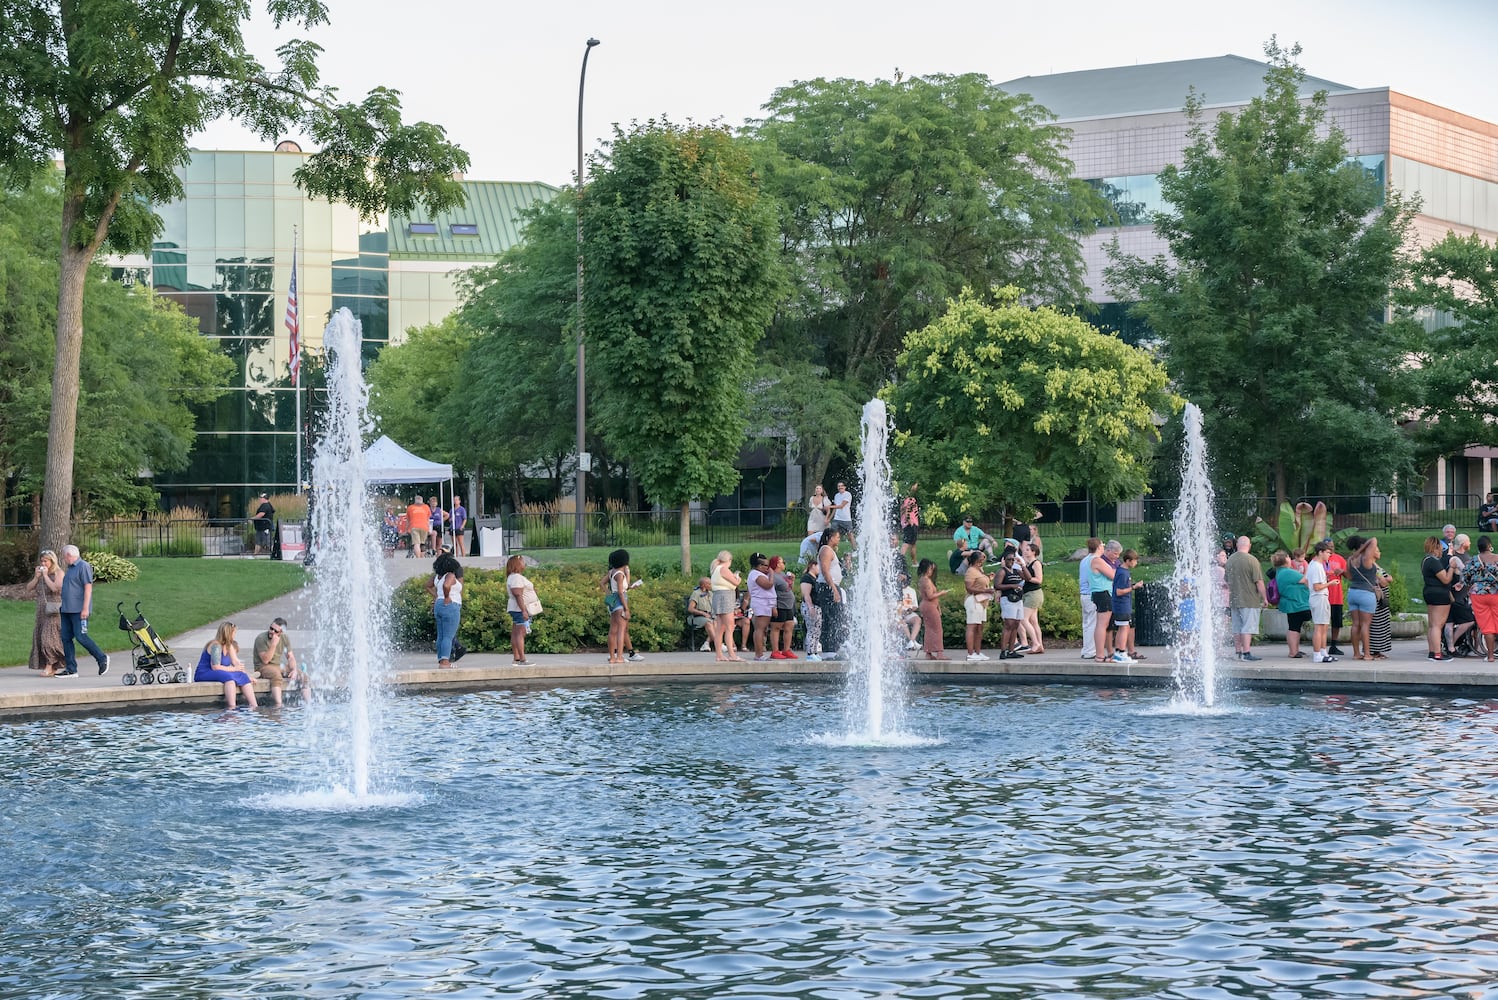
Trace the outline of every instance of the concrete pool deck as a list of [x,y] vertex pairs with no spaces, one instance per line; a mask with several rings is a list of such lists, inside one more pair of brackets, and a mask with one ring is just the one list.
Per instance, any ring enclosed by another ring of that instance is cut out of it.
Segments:
[[[471,653],[451,669],[437,669],[433,653],[400,653],[393,657],[390,684],[398,692],[431,692],[524,687],[708,681],[736,682],[806,680],[836,681],[845,668],[841,662],[782,661],[718,663],[711,653],[677,651],[645,654],[644,662],[609,665],[605,652],[529,655],[530,665],[514,666],[508,653]],[[1284,644],[1255,646],[1260,662],[1227,662],[1229,683],[1244,688],[1406,695],[1429,694],[1498,698],[1498,664],[1475,658],[1429,662],[1423,639],[1397,640],[1387,661],[1359,662],[1346,657],[1333,664],[1315,664],[1309,659],[1289,659]],[[120,677],[130,670],[130,653],[114,652],[111,671],[100,677],[91,658],[81,654],[78,678],[47,678],[23,665],[0,668],[0,717],[108,713],[183,706],[209,707],[223,700],[220,684],[124,685]],[[1169,685],[1171,670],[1169,649],[1145,647],[1146,659],[1134,665],[1102,664],[1080,657],[1078,648],[1052,647],[1044,654],[1008,660],[968,661],[961,650],[948,650],[951,662],[909,660],[917,683],[1071,683],[1110,687]],[[314,632],[303,627],[317,598],[315,586],[292,592],[236,614],[245,659],[254,637],[277,615],[287,619],[294,650],[310,650]],[[215,628],[209,625],[166,640],[189,676]],[[427,562],[397,559],[383,563],[392,579],[424,574]],[[464,564],[499,569],[498,560],[466,559]],[[269,688],[265,681],[256,681],[257,698]]]

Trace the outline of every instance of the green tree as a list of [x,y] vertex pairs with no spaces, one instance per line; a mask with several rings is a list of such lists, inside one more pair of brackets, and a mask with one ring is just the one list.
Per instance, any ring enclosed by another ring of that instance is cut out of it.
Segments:
[[740,476],[734,464],[746,434],[746,386],[755,353],[781,292],[774,211],[753,180],[748,150],[722,129],[653,121],[627,132],[617,129],[606,156],[596,157],[583,202],[586,328],[597,391],[596,420],[612,452],[630,463],[648,497],[681,509],[682,572],[690,571],[688,503],[730,491]]
[[436,461],[464,465],[465,445],[444,419],[453,391],[464,379],[464,359],[475,337],[454,315],[449,315],[441,323],[410,329],[403,343],[384,346],[365,372],[370,389],[370,413],[379,421],[379,430],[409,450]]
[[[469,160],[435,125],[401,123],[398,94],[380,87],[359,103],[342,102],[317,76],[318,44],[294,37],[278,48],[279,67],[267,68],[246,51],[241,28],[251,11],[247,0],[184,0],[176,4],[131,0],[103,3],[9,0],[0,6],[0,83],[8,98],[0,113],[0,176],[14,184],[53,170],[53,157],[61,153],[63,174],[54,368],[42,517],[42,542],[55,547],[63,541],[70,524],[88,269],[100,250],[144,251],[161,226],[152,205],[183,195],[174,168],[188,161],[188,138],[219,117],[235,118],[269,141],[298,128],[322,148],[297,171],[297,180],[309,194],[348,202],[366,216],[425,204],[434,212],[462,200],[453,172],[465,169]],[[278,29],[288,21],[308,28],[328,20],[324,0],[267,0],[266,7]]]
[[1432,330],[1415,356],[1420,384],[1420,416],[1416,438],[1417,446],[1426,458],[1460,453],[1469,446],[1498,446],[1498,428],[1491,417],[1498,408],[1498,370],[1493,359],[1498,358],[1498,245],[1488,243],[1475,233],[1465,237],[1450,233],[1441,241],[1425,249],[1414,265],[1411,284],[1399,295],[1403,306],[1444,314],[1448,321]]
[[1021,304],[1018,289],[1004,288],[991,305],[966,289],[934,323],[908,335],[897,359],[895,381],[882,390],[894,424],[892,459],[902,481],[920,481],[926,515],[934,523],[963,513],[1005,510],[1023,515],[1040,500],[1062,500],[1072,486],[1085,483],[1100,500],[1119,500],[1145,490],[1151,453],[1157,438],[1156,417],[1180,404],[1167,390],[1166,371],[1143,350],[1099,332],[1084,320],[1048,307],[1030,308]]
[[873,81],[815,79],[778,89],[748,131],[760,140],[756,155],[765,190],[779,201],[784,252],[798,293],[778,321],[815,349],[808,359],[861,386],[855,397],[882,383],[906,333],[930,323],[961,288],[1016,284],[1037,299],[1072,309],[1088,297],[1079,239],[1112,213],[1098,193],[1074,176],[1065,152],[1069,132],[1045,123],[1049,113],[1025,98],[1004,93],[980,74]]
[[[477,334],[464,363],[464,375],[455,389],[451,422],[464,430],[476,454],[483,455],[490,466],[504,471],[516,509],[523,500],[521,467],[541,463],[554,470],[559,488],[563,461],[575,451],[576,202],[572,191],[565,191],[552,200],[529,209],[522,242],[507,250],[495,265],[464,272],[460,319]],[[590,391],[600,382],[597,376],[590,380]]]
[[[166,472],[185,467],[195,439],[191,405],[209,403],[220,394],[232,368],[230,359],[213,351],[192,320],[171,302],[109,280],[102,267],[94,265],[87,271],[90,287],[82,318],[95,331],[80,354],[79,418],[84,431],[75,450],[75,487],[88,498],[91,514],[106,516],[154,507],[155,492],[138,478],[142,469]],[[44,175],[24,190],[0,191],[0,483],[13,474],[24,491],[39,486],[48,458],[47,415],[53,390],[49,343],[55,330],[59,276],[56,241],[62,202],[55,175]]]
[[750,381],[749,430],[754,444],[778,448],[789,442],[791,460],[803,466],[807,483],[821,482],[834,455],[858,445],[862,403],[850,394],[848,383],[829,377],[825,369],[806,361],[772,357],[760,363]]
[[1258,491],[1269,485],[1280,502],[1286,499],[1292,474],[1314,475],[1363,487],[1387,484],[1409,467],[1410,448],[1396,421],[1415,400],[1406,355],[1414,343],[1410,324],[1383,321],[1392,286],[1405,274],[1403,250],[1413,212],[1395,192],[1384,192],[1362,167],[1349,160],[1344,134],[1327,120],[1324,91],[1302,103],[1304,73],[1295,61],[1300,48],[1283,51],[1271,40],[1265,92],[1237,114],[1221,113],[1209,126],[1199,96],[1188,97],[1189,139],[1181,167],[1169,166],[1160,175],[1161,191],[1170,208],[1156,216],[1155,230],[1171,253],[1145,261],[1111,248],[1107,279],[1120,299],[1139,302],[1133,311],[1155,330],[1177,390],[1201,406],[1220,488]]

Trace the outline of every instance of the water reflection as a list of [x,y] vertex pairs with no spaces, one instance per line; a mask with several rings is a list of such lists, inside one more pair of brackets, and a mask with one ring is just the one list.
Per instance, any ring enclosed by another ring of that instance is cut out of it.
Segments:
[[1165,694],[1042,687],[918,689],[910,702],[910,726],[943,739],[939,746],[825,750],[806,738],[839,726],[841,706],[834,688],[751,685],[478,693],[400,700],[389,726],[403,770],[388,782],[419,797],[401,807],[348,812],[264,808],[309,762],[287,737],[296,712],[214,726],[212,712],[10,724],[0,729],[7,795],[0,874],[13,889],[0,904],[0,995],[408,997],[420,992],[528,997],[781,996],[1266,997],[1487,994],[1498,974],[1489,873],[1495,861],[1492,704],[1396,698],[1244,695],[1234,716],[1154,715]]

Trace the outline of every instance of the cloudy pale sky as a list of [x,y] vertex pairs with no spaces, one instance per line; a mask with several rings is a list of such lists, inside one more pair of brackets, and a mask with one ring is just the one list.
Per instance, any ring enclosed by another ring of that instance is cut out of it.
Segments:
[[[323,78],[353,100],[379,84],[401,90],[407,119],[440,123],[472,156],[471,178],[570,184],[576,161],[578,76],[587,37],[602,40],[589,58],[583,135],[589,151],[618,124],[664,116],[676,121],[741,123],[754,116],[776,88],[799,79],[978,72],[998,81],[1039,74],[1231,54],[1260,59],[1267,38],[1303,45],[1301,63],[1309,74],[1359,88],[1384,86],[1492,122],[1498,122],[1498,76],[1491,63],[1498,46],[1498,0],[1168,0],[1036,2],[957,0],[862,0],[764,0],[756,4],[669,0],[578,0],[556,4],[431,0],[329,0],[332,22],[311,34],[324,47]],[[193,140],[199,148],[266,148],[264,143],[235,126],[220,123]],[[267,62],[284,36],[259,21],[248,32],[249,45]]]

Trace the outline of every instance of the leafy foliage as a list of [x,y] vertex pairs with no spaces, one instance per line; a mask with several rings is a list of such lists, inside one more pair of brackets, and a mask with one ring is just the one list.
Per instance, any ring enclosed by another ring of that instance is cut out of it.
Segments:
[[921,482],[927,521],[934,523],[1006,508],[1026,517],[1038,500],[1063,498],[1072,483],[1087,482],[1099,499],[1119,499],[1143,491],[1156,432],[1154,414],[1173,409],[1178,403],[1166,390],[1165,371],[1144,352],[1054,309],[1022,307],[1015,289],[1003,289],[993,306],[966,289],[932,325],[909,334],[897,362],[897,381],[884,391],[895,427],[892,458],[903,479]]
[[[232,360],[217,353],[176,304],[107,279],[101,266],[89,269],[89,294],[83,306],[83,321],[92,332],[81,351],[79,417],[86,429],[76,447],[74,483],[96,517],[155,508],[155,491],[137,478],[142,467],[165,472],[185,467],[195,440],[192,404],[208,403],[219,396],[232,368]],[[0,190],[0,475],[14,476],[23,491],[41,485],[48,449],[47,414],[53,392],[52,343],[58,304],[57,228],[62,214],[57,178],[45,174],[23,190]]]
[[782,285],[775,249],[774,213],[753,182],[747,150],[721,129],[651,121],[628,133],[617,129],[606,159],[596,159],[583,207],[586,330],[599,378],[596,421],[612,453],[628,462],[649,498],[673,508],[733,490],[740,476],[735,464],[746,430],[746,387],[755,347],[771,317]]
[[475,336],[452,314],[440,323],[412,329],[403,343],[385,346],[368,368],[365,376],[371,388],[369,409],[379,423],[380,430],[414,452],[442,462],[471,461],[473,453],[444,418],[453,389],[465,380],[464,361]]
[[1404,307],[1444,314],[1450,321],[1429,331],[1417,355],[1421,420],[1416,426],[1417,444],[1427,456],[1456,454],[1471,446],[1498,446],[1498,428],[1492,416],[1498,405],[1498,307],[1498,245],[1487,243],[1476,232],[1464,237],[1449,232],[1443,240],[1425,249],[1413,266],[1411,285],[1398,296]]
[[[1169,166],[1160,174],[1161,192],[1171,208],[1156,216],[1155,232],[1167,242],[1171,254],[1146,261],[1110,248],[1109,286],[1155,329],[1177,390],[1210,414],[1205,427],[1221,490],[1255,492],[1271,481],[1278,499],[1286,499],[1292,469],[1362,487],[1384,486],[1410,467],[1410,448],[1397,423],[1414,398],[1406,355],[1415,340],[1410,323],[1382,321],[1391,286],[1404,272],[1403,246],[1413,213],[1396,192],[1385,194],[1361,166],[1348,160],[1345,136],[1327,120],[1324,92],[1302,104],[1303,71],[1294,61],[1300,49],[1282,50],[1271,40],[1265,92],[1237,114],[1222,113],[1209,125],[1199,95],[1186,101],[1192,123],[1181,167]],[[1329,438],[1350,443],[1349,447],[1327,448]]]
[[[145,250],[162,225],[152,206],[181,197],[184,188],[174,169],[189,160],[188,139],[221,116],[237,119],[269,142],[291,131],[305,131],[319,148],[295,174],[308,194],[348,202],[366,218],[423,204],[434,213],[463,200],[455,172],[466,169],[469,157],[432,124],[403,124],[397,94],[381,87],[359,102],[344,102],[318,79],[318,45],[297,37],[279,47],[280,67],[264,67],[246,48],[241,28],[251,12],[246,0],[199,0],[181,6],[141,0],[80,4],[40,0],[10,0],[0,6],[0,88],[9,98],[0,116],[0,179],[16,187],[53,172],[52,157],[60,151],[63,163],[55,353],[42,517],[43,541],[55,545],[65,536],[71,516],[87,271],[101,247],[123,254]],[[324,0],[266,0],[275,27],[288,22],[309,27],[328,20]]]
[[761,141],[755,152],[766,191],[779,201],[785,254],[798,294],[776,324],[817,349],[806,359],[867,390],[883,381],[906,333],[930,323],[962,288],[1012,284],[1063,308],[1082,305],[1088,296],[1078,239],[1109,213],[1106,203],[1073,173],[1064,151],[1070,133],[1045,122],[1050,114],[1023,97],[1004,93],[980,74],[865,81],[843,79],[801,81],[776,91],[748,132]]
[[135,563],[109,552],[92,551],[81,553],[81,558],[90,563],[94,573],[95,583],[102,584],[136,580],[139,576],[139,570]]

